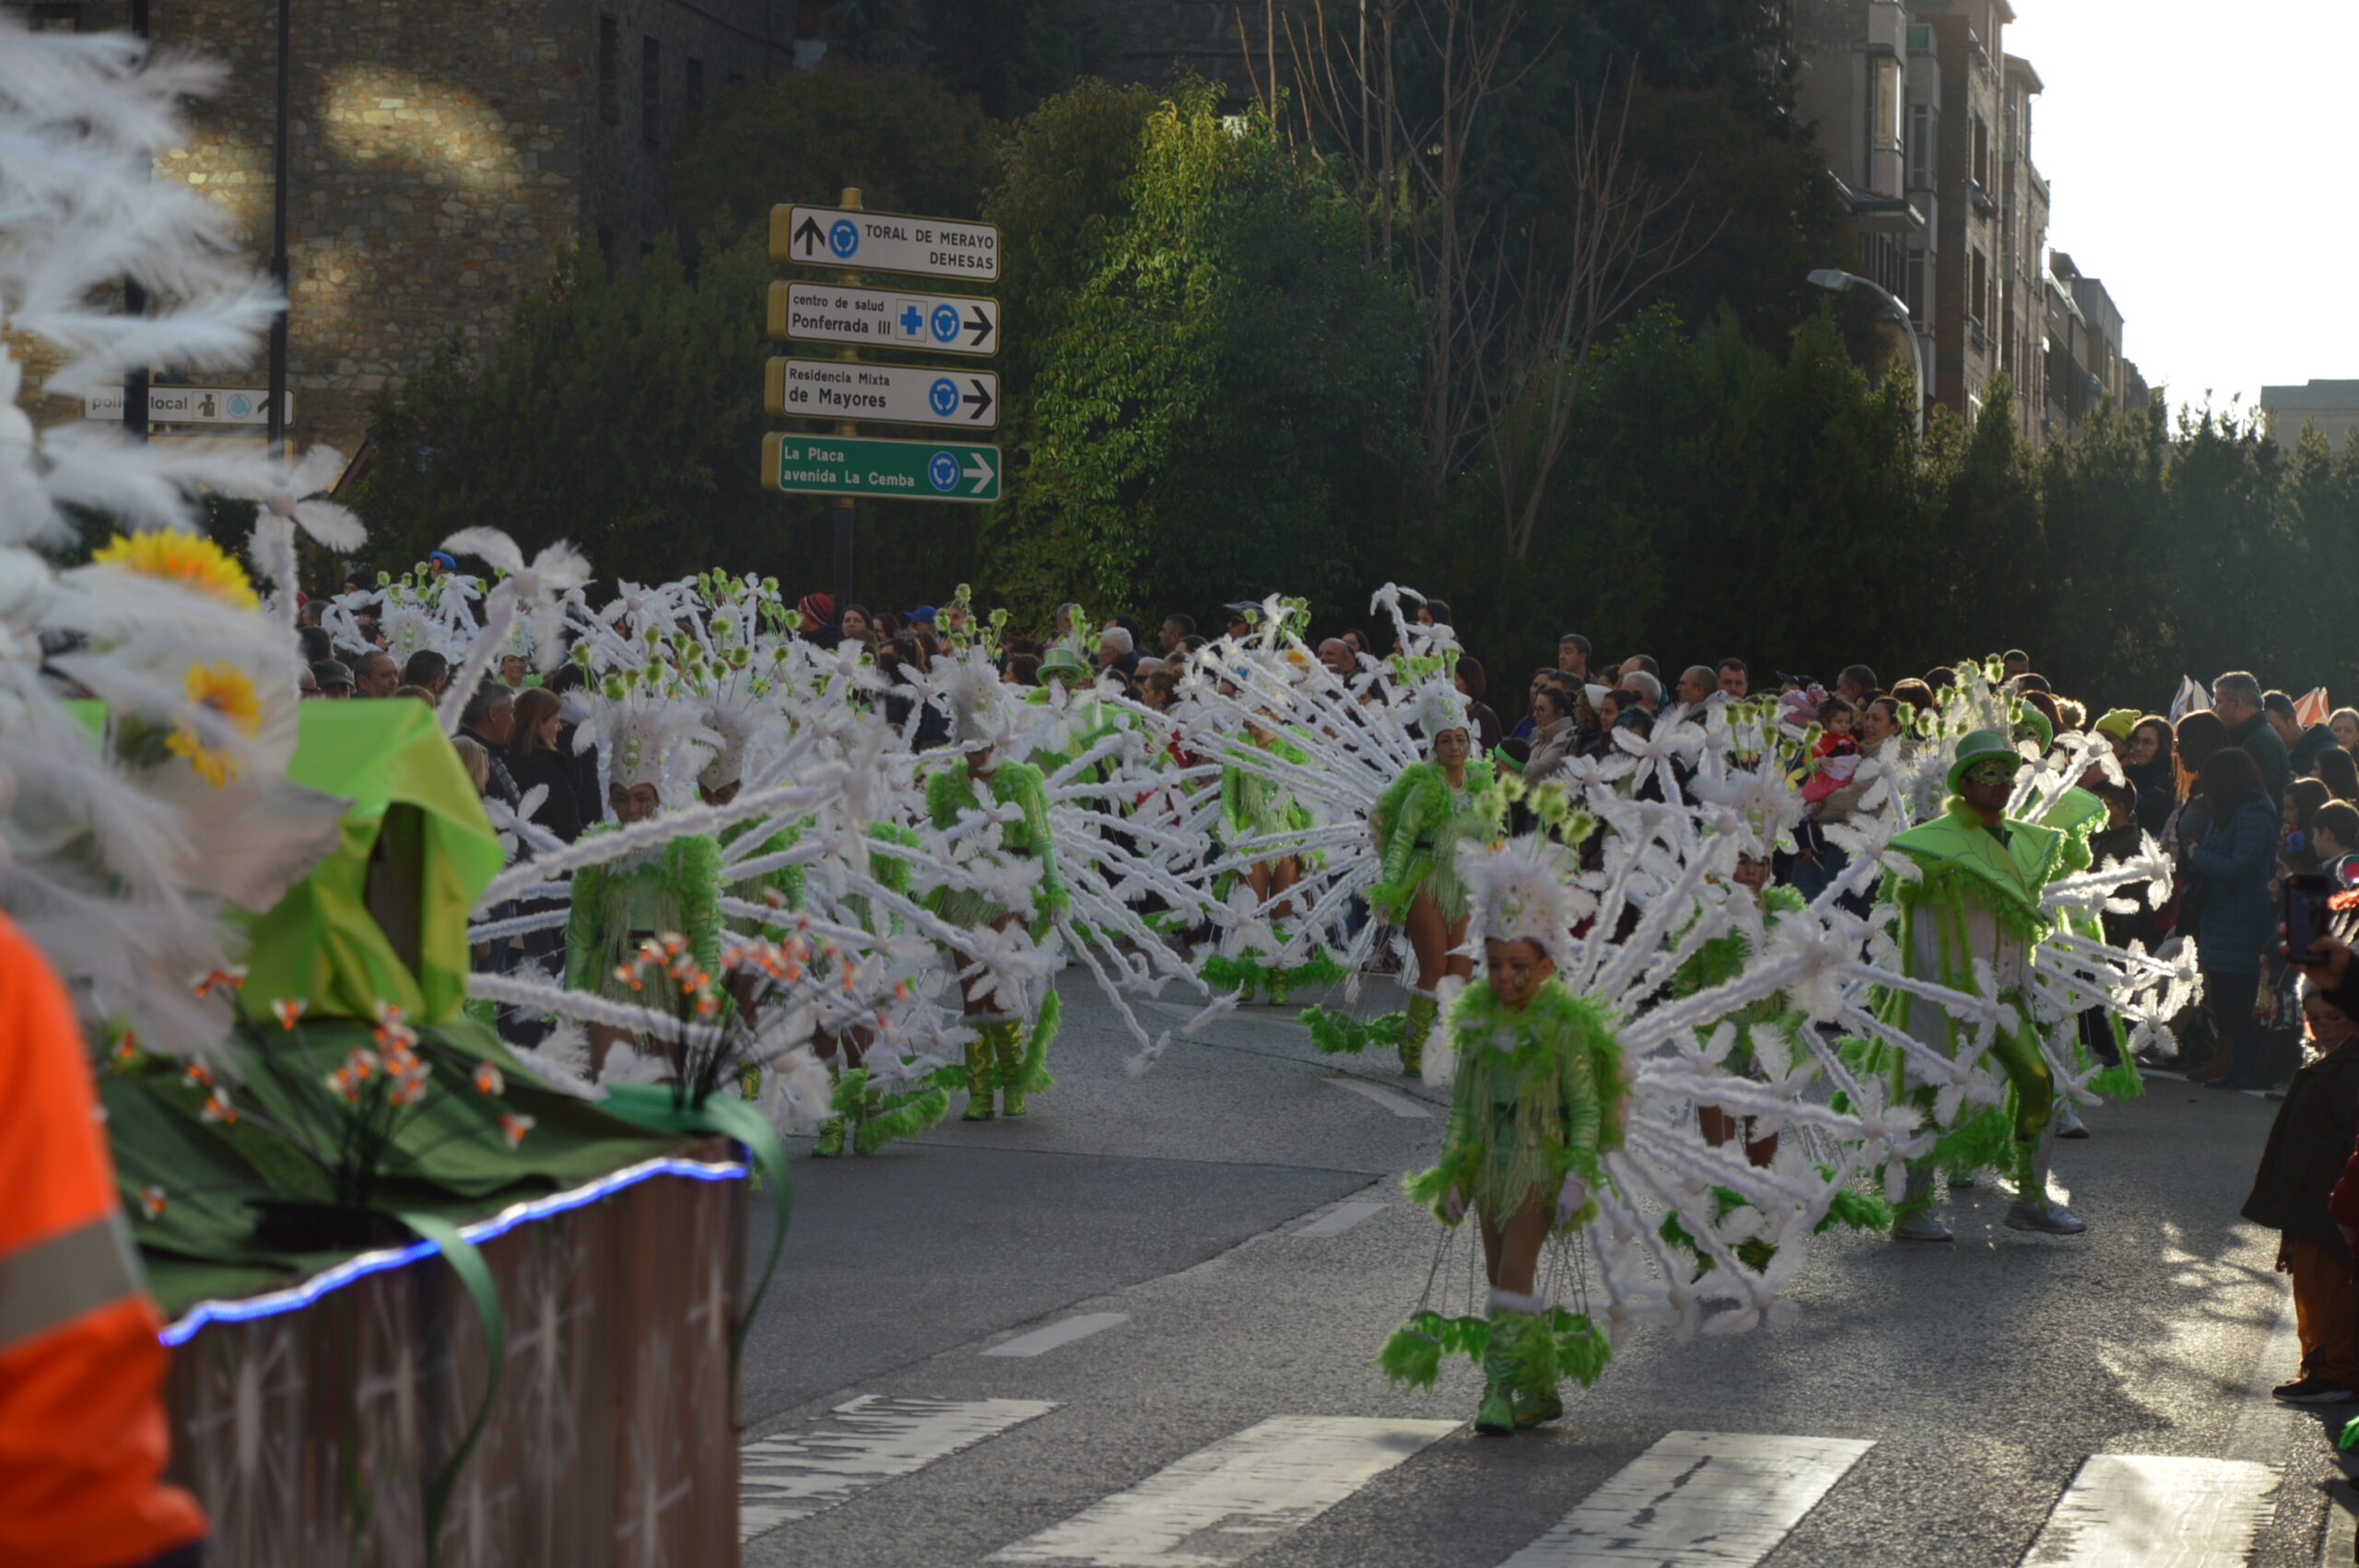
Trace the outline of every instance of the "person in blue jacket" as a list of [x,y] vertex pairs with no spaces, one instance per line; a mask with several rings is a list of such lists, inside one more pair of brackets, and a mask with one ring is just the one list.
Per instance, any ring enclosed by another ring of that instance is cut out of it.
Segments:
[[2280,834],[2276,811],[2264,790],[2260,769],[2249,753],[2231,745],[2213,754],[2201,766],[2201,794],[2209,809],[2209,825],[2186,861],[2189,874],[2201,902],[2196,937],[2205,1007],[2232,1054],[2230,1069],[2209,1086],[2224,1089],[2264,1089],[2266,1041],[2253,1012],[2264,968],[2263,955],[2274,940],[2277,920],[2270,893]]

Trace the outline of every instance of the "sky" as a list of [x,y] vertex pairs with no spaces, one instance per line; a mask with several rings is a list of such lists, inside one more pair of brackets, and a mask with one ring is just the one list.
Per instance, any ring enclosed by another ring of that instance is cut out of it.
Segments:
[[2030,61],[2046,86],[2034,109],[2032,158],[2052,187],[2051,247],[2068,252],[2083,274],[2100,278],[2125,317],[2124,351],[2152,384],[2168,383],[2172,408],[2241,393],[2249,409],[2263,384],[2298,384],[2312,379],[2359,379],[2359,298],[2342,280],[2359,234],[2359,212],[2344,185],[2354,62],[2359,62],[2359,5],[2349,0],[2012,0],[2019,18],[2004,31],[2004,51]]

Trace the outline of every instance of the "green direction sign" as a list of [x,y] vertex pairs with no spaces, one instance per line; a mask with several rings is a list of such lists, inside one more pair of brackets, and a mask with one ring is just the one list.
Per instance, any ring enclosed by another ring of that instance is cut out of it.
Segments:
[[764,438],[762,480],[765,488],[783,493],[863,496],[923,500],[988,503],[1001,498],[1001,449],[963,443],[774,433]]

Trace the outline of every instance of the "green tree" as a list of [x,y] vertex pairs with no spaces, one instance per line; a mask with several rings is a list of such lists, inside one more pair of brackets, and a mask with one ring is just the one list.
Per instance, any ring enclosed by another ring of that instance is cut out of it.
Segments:
[[1011,603],[1029,612],[1068,596],[1106,608],[1202,609],[1219,600],[1282,589],[1332,604],[1354,584],[1366,510],[1390,487],[1387,445],[1397,439],[1420,335],[1403,284],[1368,253],[1357,214],[1319,167],[1296,158],[1260,112],[1225,118],[1210,86],[1191,83],[1146,118],[1122,216],[1045,347],[1033,392],[1039,427],[1021,506],[993,539],[992,559]]
[[847,186],[859,188],[866,208],[946,217],[973,218],[993,168],[996,132],[973,98],[959,96],[933,75],[869,65],[831,64],[737,87],[720,96],[670,166],[668,195],[687,234],[721,230],[733,238],[745,226],[765,221],[771,206],[780,203],[834,204]]

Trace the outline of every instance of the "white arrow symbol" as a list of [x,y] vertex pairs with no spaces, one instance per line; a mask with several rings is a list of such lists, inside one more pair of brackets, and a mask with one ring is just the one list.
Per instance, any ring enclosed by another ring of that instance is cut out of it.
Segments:
[[994,472],[991,466],[987,456],[982,451],[970,451],[971,464],[962,467],[962,476],[976,479],[973,493],[980,495],[986,489],[994,477]]

